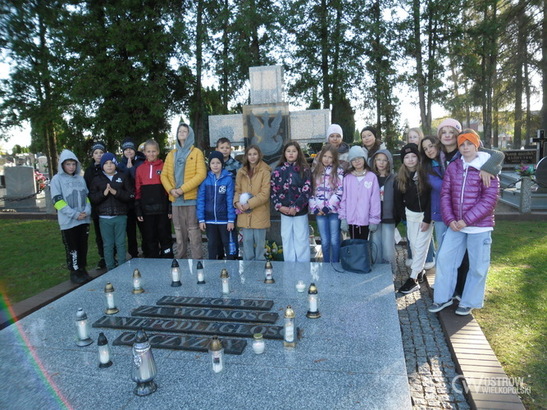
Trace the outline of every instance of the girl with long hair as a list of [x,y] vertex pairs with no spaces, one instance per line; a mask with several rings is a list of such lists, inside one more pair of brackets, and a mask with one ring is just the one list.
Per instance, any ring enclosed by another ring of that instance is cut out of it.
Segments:
[[343,189],[343,169],[339,166],[338,157],[338,149],[332,145],[328,144],[323,147],[318,156],[317,163],[313,169],[312,173],[313,193],[309,201],[310,213],[316,214],[316,219],[321,239],[321,244],[324,262],[338,262],[340,249],[340,221],[338,217],[338,211]]
[[380,150],[371,157],[372,166],[371,169],[377,175],[380,192],[381,206],[381,222],[376,231],[372,235],[372,240],[378,253],[377,260],[381,263],[393,263],[395,259],[395,219],[394,196],[394,181],[395,177],[393,169],[393,159],[391,153],[387,150]]
[[284,261],[310,262],[310,256],[308,216],[308,202],[311,195],[311,172],[301,148],[297,141],[287,141],[283,149],[283,153],[278,164],[271,176],[271,198],[277,211],[281,213],[281,231]]
[[410,277],[398,291],[405,294],[419,290],[418,276],[423,272],[428,249],[432,235],[430,189],[425,171],[420,163],[420,153],[416,144],[406,144],[401,151],[402,164],[396,177],[394,197],[397,219],[407,221],[407,236],[410,242],[413,257]]
[[237,225],[241,230],[243,238],[243,260],[264,260],[266,229],[270,227],[270,168],[263,160],[263,155],[258,145],[250,145],[245,150],[243,165],[237,172],[234,199],[234,206],[238,214]]

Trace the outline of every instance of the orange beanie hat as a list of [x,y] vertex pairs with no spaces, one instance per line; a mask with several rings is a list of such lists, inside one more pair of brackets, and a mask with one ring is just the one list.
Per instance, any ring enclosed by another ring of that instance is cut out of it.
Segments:
[[458,135],[457,140],[458,146],[460,146],[466,140],[472,143],[478,149],[480,145],[480,140],[478,136],[472,133],[465,133]]

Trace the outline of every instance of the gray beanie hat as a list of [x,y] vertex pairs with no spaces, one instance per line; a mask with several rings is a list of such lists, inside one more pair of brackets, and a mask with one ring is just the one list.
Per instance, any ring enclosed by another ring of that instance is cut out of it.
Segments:
[[348,159],[348,160],[351,164],[351,160],[362,157],[365,161],[366,163],[367,157],[367,156],[365,152],[362,147],[358,146],[352,146],[349,152]]

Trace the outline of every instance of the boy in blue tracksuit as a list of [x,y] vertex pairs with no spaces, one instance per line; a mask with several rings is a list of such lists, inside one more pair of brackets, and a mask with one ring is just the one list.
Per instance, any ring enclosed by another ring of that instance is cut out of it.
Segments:
[[227,259],[235,259],[235,254],[230,251],[230,241],[234,241],[237,239],[230,236],[234,234],[235,210],[233,206],[234,184],[231,174],[223,168],[224,164],[222,152],[214,151],[209,155],[209,171],[206,178],[201,184],[199,188],[197,202],[197,215],[200,228],[202,231],[206,231],[208,242],[208,251],[209,259],[218,259],[218,244],[222,243]]

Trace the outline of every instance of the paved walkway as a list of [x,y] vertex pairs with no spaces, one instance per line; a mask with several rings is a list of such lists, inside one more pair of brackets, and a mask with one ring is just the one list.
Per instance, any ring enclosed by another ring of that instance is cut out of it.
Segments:
[[[459,379],[453,385],[453,380],[458,374],[439,320],[436,314],[430,313],[427,309],[432,303],[432,292],[426,281],[421,286],[420,290],[407,295],[398,294],[396,295],[410,390],[414,408],[419,409],[441,408],[446,409],[471,409],[463,393],[463,387]],[[407,279],[410,271],[405,265],[406,246],[396,245],[396,262],[394,268],[394,283],[397,290]]]

